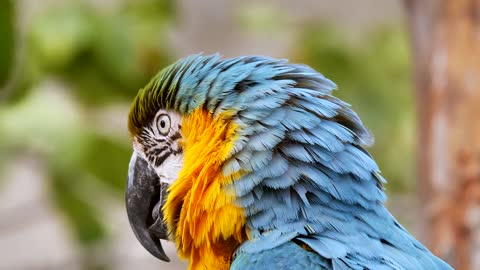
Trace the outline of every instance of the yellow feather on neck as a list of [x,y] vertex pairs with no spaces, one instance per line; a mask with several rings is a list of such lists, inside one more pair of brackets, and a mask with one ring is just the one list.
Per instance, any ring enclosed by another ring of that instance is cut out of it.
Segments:
[[230,121],[229,113],[224,113],[214,118],[212,114],[201,109],[197,109],[183,119],[182,124],[184,163],[177,180],[170,186],[168,197],[163,209],[169,230],[176,243],[178,255],[189,260],[189,269],[193,270],[202,269],[229,269],[232,255],[239,244],[246,240],[245,217],[242,209],[234,205],[235,194],[226,187],[241,175],[237,174],[226,176],[222,175],[222,166],[234,147],[236,125]]

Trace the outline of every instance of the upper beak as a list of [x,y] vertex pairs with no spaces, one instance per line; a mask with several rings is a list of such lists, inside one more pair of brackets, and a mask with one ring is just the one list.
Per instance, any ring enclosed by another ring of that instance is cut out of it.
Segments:
[[149,165],[147,161],[140,157],[134,152],[131,158],[129,166],[127,187],[125,196],[127,213],[131,227],[138,241],[153,255],[159,259],[168,262],[170,260],[165,253],[161,244],[160,239],[167,239],[167,230],[163,221],[162,206],[165,201],[167,186],[166,184],[161,184],[158,176],[153,168]]

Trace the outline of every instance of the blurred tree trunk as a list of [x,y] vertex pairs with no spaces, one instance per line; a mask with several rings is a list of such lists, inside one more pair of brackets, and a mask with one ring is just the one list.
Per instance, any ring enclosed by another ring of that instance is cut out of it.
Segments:
[[408,13],[415,67],[419,141],[418,146],[418,183],[422,212],[421,237],[434,253],[447,260],[458,270],[480,269],[480,0],[405,0]]

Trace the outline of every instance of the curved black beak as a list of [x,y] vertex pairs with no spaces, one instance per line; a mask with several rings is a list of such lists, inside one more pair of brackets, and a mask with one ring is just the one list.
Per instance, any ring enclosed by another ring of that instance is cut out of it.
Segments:
[[161,184],[158,176],[154,170],[147,161],[140,157],[134,152],[130,161],[128,175],[127,187],[125,196],[127,213],[131,227],[136,237],[143,247],[147,250],[154,256],[161,260],[169,262],[170,260],[165,253],[161,244],[160,239],[167,239],[167,230],[163,220],[163,215],[161,209],[166,197],[166,192],[167,188],[166,184]]

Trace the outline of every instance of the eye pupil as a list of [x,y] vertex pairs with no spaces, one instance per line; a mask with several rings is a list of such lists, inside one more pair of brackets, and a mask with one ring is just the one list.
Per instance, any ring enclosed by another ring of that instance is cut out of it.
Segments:
[[157,129],[160,134],[160,135],[164,136],[168,135],[170,128],[171,123],[170,122],[170,118],[167,114],[163,114],[159,116],[157,120]]

